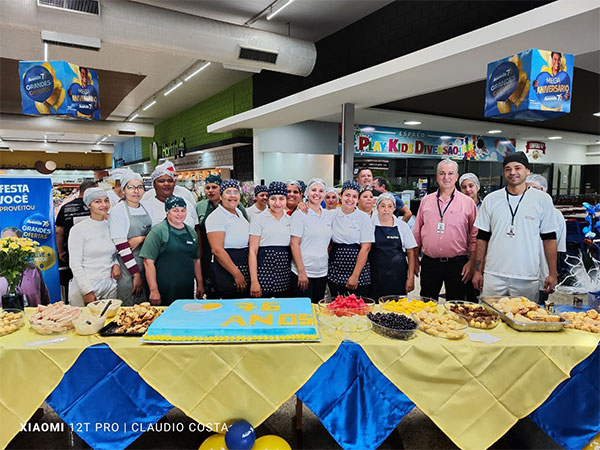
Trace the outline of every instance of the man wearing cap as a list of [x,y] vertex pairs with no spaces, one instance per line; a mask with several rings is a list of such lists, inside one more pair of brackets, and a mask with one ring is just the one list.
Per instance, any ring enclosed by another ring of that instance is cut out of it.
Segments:
[[109,200],[110,200],[111,208],[115,205],[120,202],[123,197],[123,193],[121,187],[121,181],[124,175],[132,171],[127,168],[118,168],[112,171],[111,176],[114,182],[114,186],[111,190],[107,192]]
[[255,198],[255,202],[252,206],[247,209],[247,213],[249,221],[252,222],[253,218],[261,213],[267,209],[267,205],[269,197],[268,190],[267,186],[263,185],[257,185],[254,189]]
[[527,187],[526,179],[530,172],[530,164],[524,152],[514,152],[505,157],[503,164],[507,186],[486,196],[479,211],[475,225],[478,229],[473,285],[481,291],[483,297],[508,296],[522,296],[536,302],[538,298],[541,250],[540,239],[543,243],[543,252],[550,271],[544,282],[544,291],[550,293],[557,284],[557,245],[556,236],[557,226],[554,217],[554,207],[551,197],[546,193]]
[[[173,194],[174,195],[181,197],[193,205],[195,206],[196,200],[193,194],[187,189],[184,187],[176,185],[177,178],[177,174],[174,165],[171,161],[168,160],[156,166],[155,170],[166,170],[173,173],[173,177],[175,184]],[[145,201],[152,198],[156,196],[155,188],[153,187],[145,193],[141,201]]]

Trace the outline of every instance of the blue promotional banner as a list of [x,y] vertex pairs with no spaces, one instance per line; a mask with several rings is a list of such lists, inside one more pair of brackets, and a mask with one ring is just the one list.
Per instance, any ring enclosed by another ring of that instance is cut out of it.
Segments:
[[488,64],[486,87],[485,116],[490,117],[537,121],[551,119],[570,112],[572,93],[573,71],[574,56],[560,52],[535,49],[531,49]]
[[51,178],[44,178],[0,177],[0,229],[3,237],[8,232],[16,233],[18,237],[27,237],[38,242],[40,251],[33,261],[41,270],[43,279],[47,286],[52,302],[60,301],[61,297],[56,246],[56,241]]
[[100,120],[99,86],[97,72],[88,68],[72,64],[65,61],[19,61],[19,68],[21,87],[22,112],[26,114],[41,115],[68,115],[73,117]]
[[360,125],[355,130],[355,156],[384,157],[392,158],[413,157],[430,157],[448,158],[464,160],[503,161],[506,154],[516,151],[514,140],[486,136],[466,135],[455,135],[430,131],[399,129],[383,127],[372,128],[374,127]]

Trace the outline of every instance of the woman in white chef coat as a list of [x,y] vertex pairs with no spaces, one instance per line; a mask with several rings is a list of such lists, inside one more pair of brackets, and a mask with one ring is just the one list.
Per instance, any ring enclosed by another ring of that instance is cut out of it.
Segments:
[[73,226],[69,234],[68,245],[70,259],[69,264],[73,274],[69,287],[69,303],[74,306],[84,306],[99,299],[116,298],[117,290],[117,282],[121,277],[121,271],[117,259],[117,251],[110,237],[109,228],[106,217],[110,207],[110,201],[106,192],[101,188],[90,188],[85,191],[83,201],[90,210],[90,216]]
[[290,242],[290,233],[291,217],[285,214],[285,210],[287,195],[287,185],[282,182],[272,182],[268,189],[268,208],[253,218],[250,224],[249,255],[248,259],[251,283],[250,290],[251,297],[265,297],[265,298],[286,296],[290,288],[291,263]]
[[238,207],[240,200],[240,185],[238,181],[233,179],[223,180],[220,186],[221,202],[217,208],[205,220],[207,236],[213,256],[212,263],[212,277],[218,297],[223,299],[234,298],[242,298],[247,295],[247,290],[249,282],[248,259],[249,224]]
[[328,282],[332,296],[349,293],[365,296],[369,294],[371,281],[370,266],[368,258],[371,246],[374,241],[374,227],[369,216],[356,208],[360,189],[359,185],[353,181],[347,181],[343,183],[341,194],[341,208],[335,211],[335,215],[332,227],[332,247],[329,255]]
[[310,297],[313,303],[321,300],[324,296],[327,281],[328,259],[328,248],[331,240],[333,219],[336,211],[326,210],[321,207],[321,202],[324,197],[326,184],[322,179],[314,178],[308,182],[307,190],[308,208],[307,212],[297,211],[292,214],[290,245],[293,259],[292,266],[291,282],[292,292],[295,297]]

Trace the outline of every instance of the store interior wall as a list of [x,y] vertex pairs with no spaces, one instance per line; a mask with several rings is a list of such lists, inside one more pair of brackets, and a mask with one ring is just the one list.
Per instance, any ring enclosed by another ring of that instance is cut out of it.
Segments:
[[312,178],[317,177],[321,178],[329,185],[333,185],[333,173],[334,155],[302,154],[263,153],[263,157],[264,171],[263,175],[259,180],[263,179],[267,185],[273,181],[285,181],[291,179],[300,179],[306,182]]

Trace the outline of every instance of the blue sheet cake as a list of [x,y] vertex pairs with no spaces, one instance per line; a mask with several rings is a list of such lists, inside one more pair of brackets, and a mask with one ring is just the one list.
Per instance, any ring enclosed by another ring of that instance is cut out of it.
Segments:
[[278,299],[196,300],[177,300],[168,307],[161,316],[152,323],[143,338],[144,342],[167,343],[191,342],[206,343],[257,342],[301,341],[320,341],[310,299],[306,298],[282,298]]

